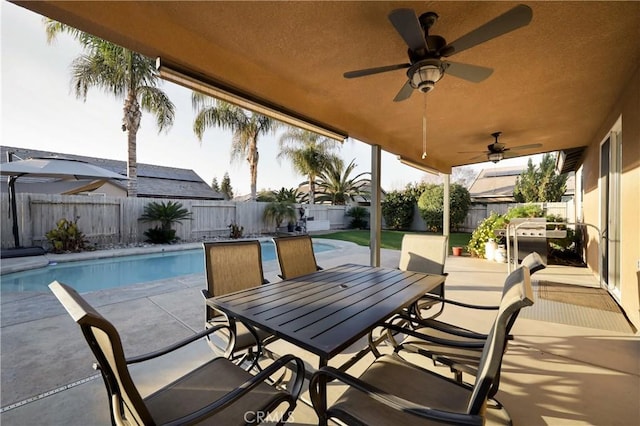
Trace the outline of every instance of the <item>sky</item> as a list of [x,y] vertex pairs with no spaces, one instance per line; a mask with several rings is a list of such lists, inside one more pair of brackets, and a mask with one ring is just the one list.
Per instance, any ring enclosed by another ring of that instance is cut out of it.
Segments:
[[[51,44],[47,43],[41,16],[3,0],[0,6],[0,89],[1,145],[127,161],[127,134],[121,130],[123,101],[94,88],[89,90],[86,102],[75,97],[71,89],[70,65],[73,59],[82,53],[79,43],[66,34],[62,34]],[[191,105],[191,91],[164,80],[160,86],[174,103],[176,112],[174,124],[167,132],[159,133],[152,115],[144,112],[140,130],[137,135],[137,162],[193,170],[209,185],[214,177],[220,182],[227,171],[235,196],[250,193],[249,165],[246,161],[230,163],[231,132],[209,127],[200,142],[191,129],[195,115]],[[260,156],[257,180],[257,190],[295,187],[306,179],[295,173],[287,159],[277,160],[279,134],[263,136],[258,142]],[[381,184],[384,190],[402,189],[409,183],[418,182],[425,176],[425,172],[400,164],[395,155],[382,151]],[[371,146],[356,140],[348,139],[338,153],[347,164],[353,159],[357,165],[353,175],[370,171]],[[486,162],[474,167],[478,170],[488,167],[502,167],[526,164],[526,157],[501,161],[498,165]]]

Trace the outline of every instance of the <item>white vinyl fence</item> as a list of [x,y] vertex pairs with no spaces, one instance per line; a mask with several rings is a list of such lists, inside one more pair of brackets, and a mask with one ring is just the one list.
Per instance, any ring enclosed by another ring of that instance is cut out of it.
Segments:
[[[40,194],[17,194],[16,198],[20,245],[25,246],[40,246],[47,247],[46,233],[55,228],[58,220],[63,219],[72,220],[77,219],[79,228],[85,235],[91,244],[102,247],[140,243],[145,241],[143,233],[157,224],[139,221],[145,206],[152,202],[171,201],[164,199],[116,197],[76,196]],[[275,224],[264,223],[262,216],[267,203],[197,200],[170,200],[179,202],[192,213],[192,219],[173,226],[178,237],[184,241],[200,241],[212,238],[229,236],[229,224],[234,223],[244,228],[243,236],[252,236],[275,232]],[[341,229],[345,228],[349,218],[345,216],[345,206],[312,205],[309,211],[309,216],[314,216],[314,220],[329,220],[331,229]],[[8,194],[2,192],[0,200],[2,205],[0,235],[2,248],[9,248],[14,246]]]
[[[481,222],[493,212],[500,214],[505,214],[509,209],[525,204],[513,203],[499,203],[495,204],[472,204],[464,221],[457,230],[452,228],[451,232],[473,232]],[[566,202],[544,203],[533,203],[538,205],[545,211],[547,215],[554,215],[564,217],[570,222],[576,222],[574,203],[572,199]],[[415,231],[426,231],[426,227],[416,203],[414,207],[414,212],[413,219],[410,230]]]
[[[473,232],[482,221],[494,212],[500,215],[504,214],[510,209],[516,207],[526,205],[523,203],[497,203],[495,204],[472,204],[465,220],[460,227],[460,231],[465,232]],[[535,203],[528,203],[537,205],[542,208],[546,215],[552,215],[559,216],[566,219],[570,222],[576,222],[574,203],[572,199],[565,202]]]

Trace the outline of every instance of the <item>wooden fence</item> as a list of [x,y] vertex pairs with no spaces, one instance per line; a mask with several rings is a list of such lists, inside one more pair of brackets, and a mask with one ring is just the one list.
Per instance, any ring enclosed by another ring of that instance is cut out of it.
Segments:
[[[90,243],[100,247],[141,243],[145,240],[143,233],[155,224],[138,221],[146,205],[159,199],[146,198],[75,196],[40,194],[16,194],[17,212],[20,242],[22,246],[47,246],[45,234],[56,226],[56,222],[63,218],[70,220],[77,219],[80,230],[85,234]],[[267,203],[196,200],[172,200],[179,202],[192,213],[192,218],[174,226],[177,236],[184,241],[199,241],[229,235],[229,225],[233,223],[243,227],[245,236],[274,233],[276,224],[266,224],[262,218]],[[308,209],[308,215],[318,221],[328,221],[331,229],[347,229],[350,218],[345,216],[346,206],[305,205]],[[492,211],[501,214],[518,204],[473,204],[459,231],[472,232]],[[2,207],[0,226],[1,248],[9,248],[14,246],[12,219],[9,214],[9,202],[7,193],[2,193],[0,199]],[[562,216],[575,223],[575,213],[572,201],[556,203],[539,203],[546,213]],[[426,228],[416,206],[411,230],[423,232]]]
[[[140,243],[145,241],[143,233],[156,224],[139,221],[146,205],[159,199],[146,198],[75,196],[40,194],[17,194],[16,199],[20,242],[22,246],[47,246],[45,234],[56,226],[56,222],[63,218],[70,220],[77,219],[79,228],[86,236],[90,243],[100,247]],[[229,225],[233,223],[244,228],[244,236],[271,233],[275,232],[275,224],[265,223],[262,218],[265,207],[269,203],[196,200],[171,200],[179,202],[192,213],[192,218],[174,226],[177,236],[184,241],[197,241],[229,235]],[[347,222],[344,206],[333,206],[315,205],[311,207],[308,214],[318,220],[329,220],[331,229],[344,229]],[[9,214],[9,203],[8,194],[2,193],[0,199],[2,207],[0,226],[1,248],[9,248],[14,246],[12,227],[13,221]]]

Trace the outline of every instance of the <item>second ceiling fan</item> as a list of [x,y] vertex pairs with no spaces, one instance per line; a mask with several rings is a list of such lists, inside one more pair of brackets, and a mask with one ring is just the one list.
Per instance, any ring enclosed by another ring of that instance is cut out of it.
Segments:
[[402,101],[410,97],[415,88],[425,93],[434,88],[435,84],[445,73],[460,78],[473,82],[480,82],[492,75],[493,69],[475,65],[440,60],[448,57],[529,24],[532,18],[532,11],[528,6],[520,4],[467,34],[448,44],[442,36],[428,34],[430,29],[438,19],[438,15],[433,12],[427,12],[418,17],[412,9],[397,9],[392,11],[388,17],[394,27],[408,46],[409,63],[405,63],[357,70],[344,73],[344,78],[355,78],[407,68],[407,75],[408,79],[394,98],[395,102]]
[[541,147],[543,145],[539,143],[525,145],[521,145],[509,148],[506,147],[506,144],[499,142],[499,138],[502,133],[498,131],[491,134],[494,139],[493,143],[487,145],[487,151],[463,151],[458,154],[478,153],[481,152],[483,153],[470,159],[473,161],[481,159],[486,156],[487,160],[496,163],[503,159],[519,156],[514,151],[537,148]]

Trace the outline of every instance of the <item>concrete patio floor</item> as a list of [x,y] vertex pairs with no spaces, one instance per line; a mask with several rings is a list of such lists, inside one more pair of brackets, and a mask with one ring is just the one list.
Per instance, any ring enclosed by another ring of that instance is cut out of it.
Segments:
[[[504,358],[500,390],[496,398],[505,405],[515,425],[636,425],[640,423],[640,335],[632,330],[613,331],[599,324],[596,310],[570,305],[558,316],[545,317],[556,309],[546,309],[555,302],[539,299],[533,307],[524,309],[513,329],[514,338]],[[102,380],[91,367],[93,359],[79,329],[51,293],[3,295],[1,303],[1,403],[0,422],[4,425],[109,425],[108,405]],[[119,329],[127,357],[152,351],[202,329],[205,305],[199,291],[204,285],[204,274],[194,274],[173,279],[84,294],[87,300]],[[466,257],[449,257],[447,261],[447,297],[474,303],[495,304],[499,300],[507,265]],[[197,342],[161,360],[132,366],[132,376],[145,395],[211,356],[212,352],[205,342]],[[369,264],[369,249],[337,241],[338,250],[317,254],[318,263],[326,268],[349,262]],[[544,280],[597,287],[596,281],[585,269],[551,266],[533,276],[534,280]],[[479,331],[486,330],[494,319],[491,312],[480,313],[448,306],[441,318]],[[292,424],[314,424],[318,421],[312,409],[301,401],[291,420]],[[276,342],[271,349],[277,352],[293,352],[302,357],[311,365],[317,365],[316,357],[283,342]],[[399,257],[399,251],[382,250],[382,266],[396,267]],[[272,282],[278,280],[277,261],[265,262],[265,277]],[[357,376],[373,359],[370,354],[348,371]],[[573,317],[593,316],[595,327],[585,327]],[[332,383],[329,388],[330,401],[338,396],[344,388]],[[2,268],[13,268],[19,260],[2,259]],[[345,354],[331,361],[329,365],[339,365],[349,354]],[[526,314],[525,309],[539,308],[532,314]],[[624,321],[622,314],[617,314],[615,321]]]

